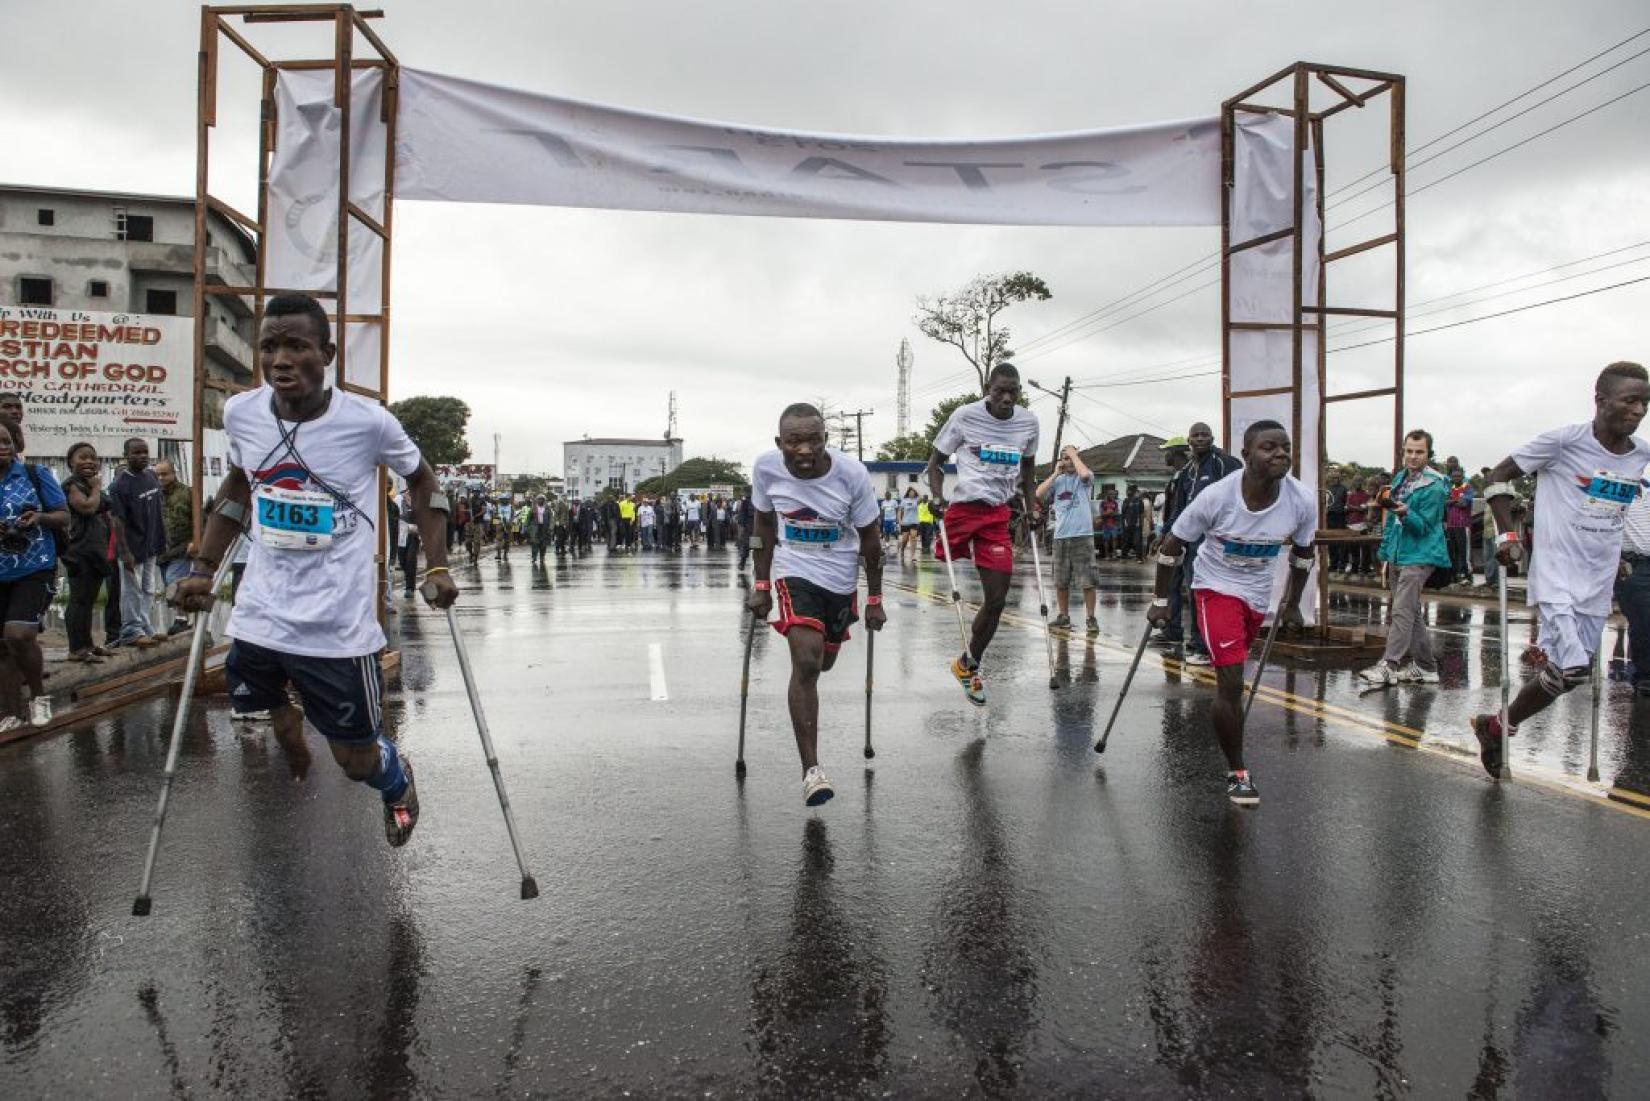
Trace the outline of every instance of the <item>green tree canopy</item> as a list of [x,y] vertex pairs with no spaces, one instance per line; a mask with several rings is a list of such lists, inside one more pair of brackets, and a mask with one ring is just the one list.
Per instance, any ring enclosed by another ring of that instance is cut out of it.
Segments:
[[1013,304],[1029,300],[1049,300],[1051,293],[1045,281],[1034,273],[1022,271],[992,276],[979,276],[958,290],[935,299],[919,297],[914,322],[926,337],[955,346],[974,368],[982,393],[992,367],[1011,356],[1009,328],[997,324],[997,315]]
[[672,493],[683,487],[698,487],[722,484],[742,486],[748,483],[740,463],[713,457],[697,457],[686,460],[668,474],[644,480],[635,487],[635,492],[652,495]]
[[390,404],[390,412],[396,416],[428,462],[432,464],[460,464],[469,457],[470,451],[465,436],[470,410],[462,400],[448,396],[415,396]]

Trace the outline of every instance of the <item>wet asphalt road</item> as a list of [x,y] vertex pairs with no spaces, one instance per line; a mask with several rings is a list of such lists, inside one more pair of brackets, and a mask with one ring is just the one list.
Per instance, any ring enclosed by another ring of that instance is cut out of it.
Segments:
[[[264,730],[234,731],[220,701],[192,720],[148,919],[129,916],[164,756],[169,707],[161,700],[62,735],[0,751],[0,1096],[960,1096],[1642,1096],[1650,1079],[1650,928],[1641,903],[1650,821],[1563,787],[1586,763],[1586,692],[1519,740],[1519,782],[1497,786],[1449,746],[1464,743],[1463,715],[1493,705],[1496,624],[1474,609],[1438,609],[1445,683],[1358,699],[1346,670],[1278,672],[1251,717],[1250,760],[1265,801],[1253,812],[1227,805],[1204,685],[1148,657],[1103,759],[1090,749],[1122,679],[1145,594],[1145,572],[1108,566],[1101,644],[1062,643],[1065,686],[1052,693],[1029,583],[987,658],[991,708],[976,713],[944,672],[958,633],[934,569],[890,571],[890,624],[877,645],[876,761],[861,759],[865,647],[857,636],[823,686],[822,755],[839,795],[817,813],[804,809],[784,704],[784,644],[769,631],[757,636],[745,784],[733,781],[743,590],[730,553],[592,559],[535,571],[521,549],[509,566],[460,571],[461,612],[503,768],[543,897],[524,902],[443,619],[425,610],[403,615],[404,676],[389,715],[417,766],[424,817],[406,850],[386,848],[375,794],[345,782],[322,749],[302,784]],[[1614,685],[1604,729],[1604,780],[1650,792],[1650,725]],[[1363,601],[1337,600],[1338,618],[1372,615]],[[1386,723],[1425,733],[1419,753]]]

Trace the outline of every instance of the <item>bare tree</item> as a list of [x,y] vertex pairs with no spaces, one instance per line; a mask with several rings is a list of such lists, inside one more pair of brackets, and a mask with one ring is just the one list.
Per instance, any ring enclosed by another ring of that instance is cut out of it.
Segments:
[[1032,273],[1024,271],[994,276],[979,276],[954,293],[934,299],[919,297],[914,322],[925,336],[958,348],[976,371],[982,393],[992,367],[1009,357],[1010,330],[996,323],[997,315],[1011,305],[1028,300],[1047,300],[1052,296],[1044,280]]

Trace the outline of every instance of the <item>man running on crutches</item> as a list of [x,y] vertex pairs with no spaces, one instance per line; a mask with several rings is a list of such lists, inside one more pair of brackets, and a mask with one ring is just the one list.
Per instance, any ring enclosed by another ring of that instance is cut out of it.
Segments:
[[[446,568],[445,517],[430,506],[437,477],[392,413],[376,403],[327,385],[335,349],[326,312],[312,296],[283,293],[267,300],[257,346],[264,387],[230,397],[223,412],[231,462],[187,578],[176,585],[174,601],[190,611],[210,609],[214,572],[237,532],[247,530],[252,551],[227,629],[232,643],[224,668],[235,712],[270,711],[277,739],[300,770],[308,763],[302,735],[305,720],[323,736],[347,776],[380,792],[386,837],[391,847],[405,845],[418,821],[419,805],[410,764],[384,735],[380,654],[386,641],[377,619],[376,523],[380,464],[404,476],[429,567],[424,574],[426,600],[437,609],[452,606],[459,593]],[[296,689],[302,711],[288,700],[287,686]]]
[[882,577],[881,510],[866,466],[851,456],[827,446],[824,416],[812,405],[800,403],[787,407],[780,417],[777,449],[763,453],[753,462],[751,501],[756,511],[755,588],[747,604],[755,623],[766,619],[777,595],[780,615],[772,626],[786,638],[791,660],[788,705],[802,768],[805,806],[820,806],[835,794],[818,758],[818,677],[832,668],[858,614],[857,586],[860,560],[864,562],[868,593],[865,623],[868,630],[879,631],[887,619],[881,603]]
[[1499,531],[1496,554],[1503,568],[1514,564],[1520,556],[1517,529],[1511,518],[1512,479],[1537,472],[1535,544],[1530,562],[1527,601],[1539,611],[1540,647],[1548,659],[1537,675],[1525,684],[1507,708],[1506,722],[1499,714],[1479,714],[1470,720],[1485,771],[1500,779],[1505,758],[1505,739],[1517,733],[1519,726],[1589,679],[1609,611],[1621,555],[1624,514],[1642,493],[1645,467],[1650,460],[1650,444],[1634,436],[1650,402],[1650,374],[1638,363],[1618,362],[1606,367],[1596,379],[1594,419],[1545,432],[1516,450],[1493,469],[1485,496]]
[[1298,628],[1303,620],[1298,606],[1314,557],[1312,545],[1318,523],[1315,497],[1290,473],[1292,446],[1286,430],[1277,421],[1263,420],[1250,425],[1243,435],[1243,467],[1208,487],[1181,513],[1161,546],[1153,600],[1146,617],[1157,627],[1168,621],[1168,587],[1187,545],[1202,540],[1192,591],[1198,624],[1216,674],[1217,699],[1211,711],[1211,720],[1227,763],[1227,796],[1237,806],[1257,806],[1260,796],[1244,761],[1244,663],[1271,605],[1281,550],[1286,543],[1293,543],[1288,586],[1278,610],[1279,622]]
[[[951,671],[971,703],[981,707],[988,701],[980,666],[1004,609],[1013,569],[1009,500],[1021,493],[1029,508],[1036,499],[1035,458],[1039,434],[1039,421],[1029,410],[1017,405],[1021,390],[1018,370],[1010,363],[999,363],[989,374],[984,399],[957,407],[935,438],[926,472],[933,500],[929,508],[938,516],[943,537],[935,546],[936,555],[949,562],[958,558],[973,558],[983,590],[983,602],[974,619],[968,648],[951,663]],[[956,455],[957,479],[955,504],[945,501],[943,466],[952,453]]]

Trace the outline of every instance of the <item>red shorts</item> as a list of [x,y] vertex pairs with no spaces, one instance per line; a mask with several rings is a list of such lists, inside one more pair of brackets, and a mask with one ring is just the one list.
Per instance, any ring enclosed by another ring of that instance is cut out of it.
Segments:
[[1011,511],[1007,504],[991,506],[976,502],[956,502],[947,507],[943,517],[946,538],[935,543],[935,555],[940,560],[973,558],[978,568],[1007,573],[1013,572],[1012,543],[1009,530]]
[[774,580],[773,585],[779,616],[771,625],[782,635],[787,635],[793,627],[804,626],[824,634],[824,649],[826,653],[836,653],[851,636],[849,626],[858,620],[857,607],[857,592],[844,594],[833,593],[800,577],[787,577]]
[[1260,634],[1265,615],[1240,598],[1211,590],[1194,588],[1198,626],[1214,667],[1241,665],[1245,660],[1251,647]]

